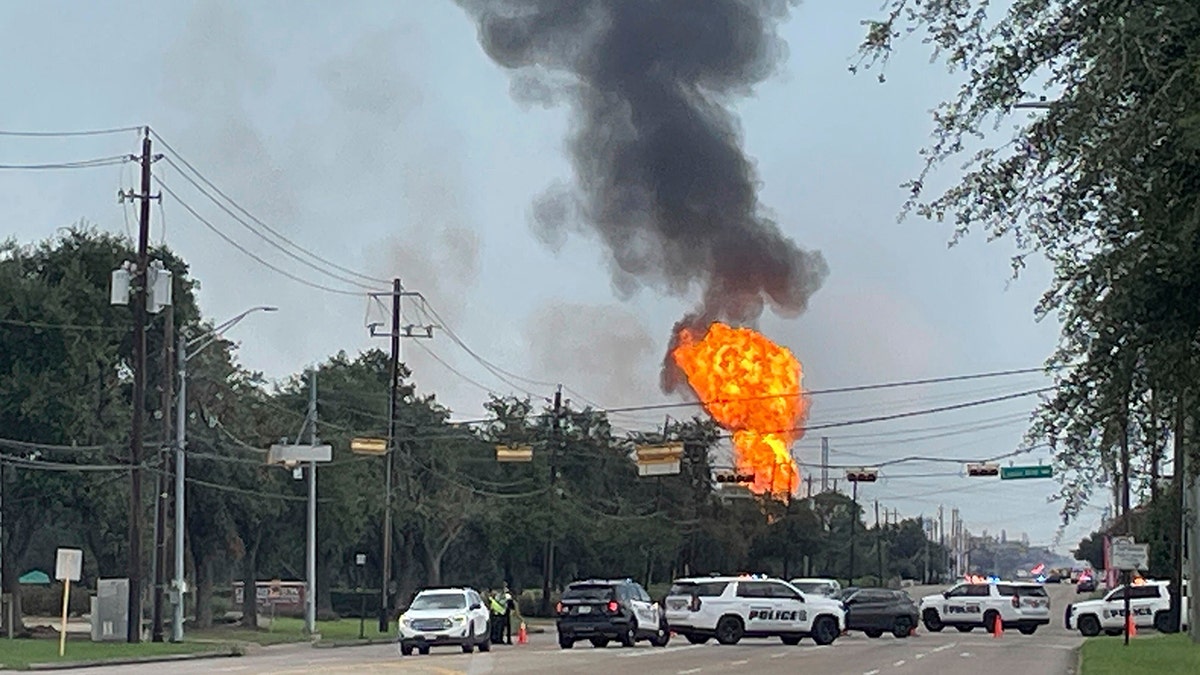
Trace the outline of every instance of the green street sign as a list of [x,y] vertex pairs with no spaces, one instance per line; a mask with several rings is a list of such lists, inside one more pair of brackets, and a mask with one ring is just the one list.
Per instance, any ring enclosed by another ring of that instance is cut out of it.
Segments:
[[1018,479],[1049,478],[1053,476],[1053,470],[1051,465],[1039,465],[1037,466],[1019,466],[1001,467],[1000,479]]

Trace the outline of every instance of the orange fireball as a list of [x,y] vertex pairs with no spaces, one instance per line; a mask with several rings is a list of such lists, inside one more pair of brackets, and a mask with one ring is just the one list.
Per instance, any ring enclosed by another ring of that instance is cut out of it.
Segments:
[[808,401],[801,395],[802,365],[791,351],[774,343],[759,332],[749,328],[736,328],[718,322],[712,324],[701,340],[687,327],[681,331],[671,357],[686,376],[689,384],[716,422],[733,433],[736,466],[739,472],[755,474],[751,490],[757,494],[770,493],[781,496],[796,493],[800,484],[799,469],[790,453],[791,444],[802,435],[801,424],[807,415]]

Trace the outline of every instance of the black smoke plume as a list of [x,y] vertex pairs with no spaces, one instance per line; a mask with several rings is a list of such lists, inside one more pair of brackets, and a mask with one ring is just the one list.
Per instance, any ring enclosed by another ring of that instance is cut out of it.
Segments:
[[[534,219],[540,235],[550,243],[561,240],[567,230],[590,228],[610,249],[614,284],[625,296],[644,284],[661,288],[674,295],[687,295],[697,283],[702,287],[701,305],[676,326],[703,329],[714,319],[743,324],[755,322],[767,305],[783,317],[800,314],[829,271],[821,253],[802,249],[768,218],[758,202],[755,164],[744,154],[738,121],[730,108],[733,98],[750,94],[752,86],[769,76],[787,52],[776,30],[798,0],[455,0],[477,20],[482,48],[500,66],[532,76],[514,81],[517,95],[548,101],[566,95],[576,111],[570,149],[576,176],[575,188],[550,190],[535,206]],[[669,351],[663,374],[663,389],[672,391],[679,382]]]

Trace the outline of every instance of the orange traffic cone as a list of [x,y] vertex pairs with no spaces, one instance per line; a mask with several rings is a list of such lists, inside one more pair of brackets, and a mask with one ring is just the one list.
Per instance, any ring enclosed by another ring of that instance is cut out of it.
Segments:
[[993,619],[993,637],[997,639],[1001,638],[1003,634],[1003,628],[1002,619],[998,616]]
[[522,621],[519,626],[517,644],[519,645],[523,645],[528,643],[528,639],[526,626],[524,622]]
[[1132,616],[1127,616],[1126,621],[1126,626],[1127,632],[1130,637],[1135,637],[1137,634],[1136,622],[1134,620]]

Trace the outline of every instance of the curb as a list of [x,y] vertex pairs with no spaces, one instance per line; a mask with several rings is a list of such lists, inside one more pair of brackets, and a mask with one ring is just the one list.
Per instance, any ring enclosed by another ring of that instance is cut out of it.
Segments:
[[31,671],[46,671],[79,669],[97,667],[159,663],[208,659],[239,657],[243,655],[243,651],[236,648],[229,648],[224,650],[181,654],[171,654],[156,656],[103,659],[41,663],[32,663],[25,669]]
[[333,649],[377,645],[395,644],[397,641],[393,639],[366,638],[361,640],[325,641],[321,641],[313,642],[311,646],[317,649]]

